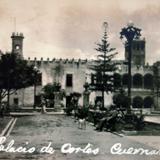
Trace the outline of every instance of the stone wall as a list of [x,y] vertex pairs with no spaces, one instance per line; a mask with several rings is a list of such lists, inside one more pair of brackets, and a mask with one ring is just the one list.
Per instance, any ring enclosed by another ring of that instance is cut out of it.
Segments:
[[[86,81],[90,84],[90,75],[91,71],[89,66],[93,64],[93,60],[85,60],[77,59],[79,60],[71,59],[61,59],[43,60],[42,58],[39,60],[36,59],[32,60],[29,57],[28,62],[28,64],[31,64],[36,65],[42,74],[42,86],[37,87],[37,94],[41,92],[41,88],[48,83],[59,82],[61,83],[62,87],[66,92],[67,97],[70,93],[74,92],[78,92],[82,94],[84,90],[83,86]],[[17,95],[13,95],[10,103],[13,104],[13,100],[15,97],[19,98],[19,105],[24,106],[32,106],[34,102],[34,88],[33,86],[23,90],[17,91]],[[132,89],[132,97],[138,96],[142,96],[143,98],[148,95],[152,96],[153,94],[151,90],[147,90],[143,88],[136,88]],[[148,73],[152,74],[152,69],[150,66],[140,67],[139,68],[133,65],[132,68],[132,75],[136,74],[137,73],[141,74],[143,76]],[[127,67],[128,66],[124,65],[124,61],[119,61],[119,68],[118,72],[121,76],[122,75],[127,73]],[[68,74],[72,74],[73,76],[73,86],[71,87],[67,87],[66,84],[66,75]],[[90,101],[93,105],[94,104],[96,95],[97,96],[101,96],[101,92],[92,92],[90,95]],[[112,102],[112,94],[107,95],[106,93],[105,95],[105,105],[107,106],[111,104]],[[79,105],[83,105],[83,95],[82,95],[79,101]],[[63,101],[64,105],[65,105],[65,100]]]

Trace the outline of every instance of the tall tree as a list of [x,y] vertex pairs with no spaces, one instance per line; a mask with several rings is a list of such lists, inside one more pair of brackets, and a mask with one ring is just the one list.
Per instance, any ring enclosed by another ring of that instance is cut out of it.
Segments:
[[107,30],[108,24],[109,23],[105,22],[103,24],[105,31],[104,29],[104,34],[101,40],[101,43],[98,43],[97,46],[96,51],[98,51],[98,53],[97,60],[95,60],[94,65],[90,66],[93,71],[93,73],[91,75],[91,83],[89,86],[91,87],[89,87],[91,91],[100,91],[102,94],[102,108],[104,108],[104,94],[105,92],[108,93],[113,91],[114,90],[114,86],[113,82],[114,80],[114,76],[113,74],[116,69],[116,64],[112,62],[113,57],[118,53],[116,52],[113,53],[114,50],[115,52],[115,48],[110,47],[110,43],[108,41]]

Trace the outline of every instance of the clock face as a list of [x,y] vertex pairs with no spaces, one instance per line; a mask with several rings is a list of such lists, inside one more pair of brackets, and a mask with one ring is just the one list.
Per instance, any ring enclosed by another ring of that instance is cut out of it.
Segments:
[[16,50],[19,50],[20,48],[19,44],[18,46],[17,44],[15,47]]

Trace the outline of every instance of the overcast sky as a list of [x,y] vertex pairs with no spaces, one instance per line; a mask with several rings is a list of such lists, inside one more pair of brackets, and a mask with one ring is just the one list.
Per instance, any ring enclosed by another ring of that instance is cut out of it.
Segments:
[[12,32],[15,31],[14,19],[16,16],[16,32],[23,32],[25,37],[24,42],[24,56],[33,58],[36,57],[40,60],[40,57],[48,58],[92,58],[95,56],[95,52],[94,48],[96,47],[95,43],[99,41],[103,33],[102,22],[107,21],[109,25],[108,32],[111,45],[116,48],[119,53],[116,58],[123,59],[124,57],[124,47],[119,37],[119,33],[122,27],[126,25],[129,20],[133,21],[135,25],[143,30],[142,37],[146,37],[146,57],[148,62],[152,63],[160,59],[160,0],[0,0],[0,47],[3,52],[11,50],[11,41],[10,37]]

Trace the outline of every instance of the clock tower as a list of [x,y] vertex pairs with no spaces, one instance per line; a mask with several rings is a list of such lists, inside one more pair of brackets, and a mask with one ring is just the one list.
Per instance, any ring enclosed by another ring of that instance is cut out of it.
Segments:
[[21,58],[23,58],[23,40],[24,38],[23,33],[17,33],[13,32],[11,37],[12,39],[12,54],[16,54]]

